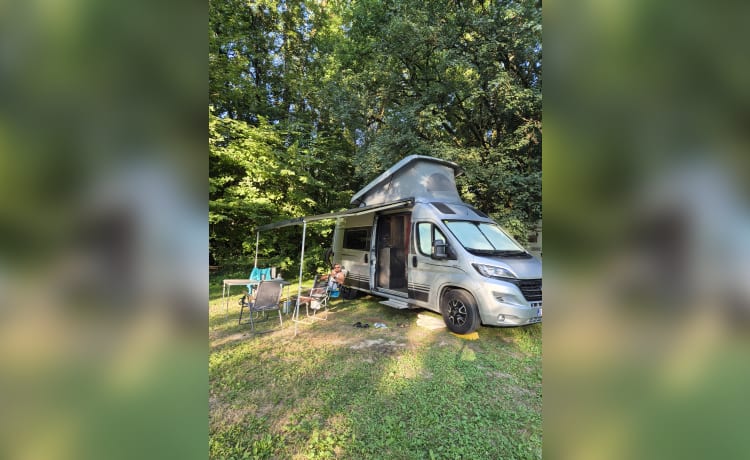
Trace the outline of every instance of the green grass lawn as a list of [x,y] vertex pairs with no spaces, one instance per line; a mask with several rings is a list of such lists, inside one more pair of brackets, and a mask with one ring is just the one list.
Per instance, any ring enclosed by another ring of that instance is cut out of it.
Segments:
[[[443,329],[429,330],[417,325],[418,314],[439,317],[425,310],[397,310],[379,304],[375,297],[333,301],[327,321],[318,321],[311,325],[299,325],[296,338],[290,316],[285,315],[283,330],[261,335],[249,334],[250,325],[238,325],[240,288],[234,286],[228,315],[222,302],[220,285],[211,283],[209,313],[209,452],[211,458],[378,458],[398,459],[463,458],[542,458],[542,395],[541,324],[520,328],[479,328],[477,340],[467,340]],[[387,329],[352,327],[355,322],[387,324]],[[278,317],[273,317],[258,328],[278,327]]]

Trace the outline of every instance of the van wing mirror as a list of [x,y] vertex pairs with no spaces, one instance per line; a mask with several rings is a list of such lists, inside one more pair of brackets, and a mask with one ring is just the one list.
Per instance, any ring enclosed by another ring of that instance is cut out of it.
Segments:
[[436,239],[432,245],[432,257],[436,259],[447,259],[448,255],[447,254],[447,245],[444,240]]

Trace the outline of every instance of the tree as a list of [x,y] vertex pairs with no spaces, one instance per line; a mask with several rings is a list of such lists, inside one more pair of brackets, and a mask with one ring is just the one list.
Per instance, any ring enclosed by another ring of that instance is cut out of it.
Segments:
[[[388,167],[409,154],[425,154],[455,161],[466,171],[457,183],[464,199],[498,219],[520,237],[541,218],[541,4],[528,1],[454,1],[380,0],[303,2],[299,0],[209,0],[209,123],[211,251],[218,260],[242,259],[254,251],[254,227],[273,221],[346,208],[352,194]],[[297,244],[297,235],[275,235],[274,247],[287,249]],[[328,229],[315,228],[309,236],[314,247],[325,244]]]
[[423,2],[414,0],[394,1],[357,1],[345,14],[349,28],[346,40],[338,49],[338,57],[345,72],[341,82],[346,85],[347,106],[340,115],[358,114],[350,120],[353,131],[359,132],[356,173],[364,183],[408,153],[429,154],[456,161],[464,167],[466,174],[459,182],[465,200],[513,225],[519,235],[541,218],[541,6],[535,2]]
[[[252,3],[231,1],[227,2],[211,1],[209,7],[209,141],[210,169],[209,194],[211,231],[210,248],[213,255],[220,260],[246,259],[254,250],[255,228],[269,222],[302,215],[322,213],[344,208],[353,191],[351,181],[351,159],[354,146],[345,133],[346,127],[332,118],[318,84],[326,70],[326,61],[319,55],[332,40],[331,33],[337,28],[329,26],[330,15],[321,7],[297,1],[271,1]],[[276,248],[295,246],[294,236],[288,241],[271,245]],[[320,230],[310,235],[311,242],[321,239],[328,231]]]

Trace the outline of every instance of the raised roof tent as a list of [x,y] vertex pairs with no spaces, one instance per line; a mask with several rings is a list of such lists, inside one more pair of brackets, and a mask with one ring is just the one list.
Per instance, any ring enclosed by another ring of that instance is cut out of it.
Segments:
[[455,183],[455,177],[462,172],[457,164],[446,160],[426,156],[412,155],[403,159],[387,170],[354,195],[350,203],[355,206],[369,206],[383,204],[408,198],[413,198],[417,201],[428,201],[461,202]]

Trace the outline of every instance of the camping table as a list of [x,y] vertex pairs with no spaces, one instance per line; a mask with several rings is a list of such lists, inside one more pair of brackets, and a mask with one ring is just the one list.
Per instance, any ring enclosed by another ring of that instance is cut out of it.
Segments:
[[258,280],[251,280],[246,278],[244,279],[224,279],[223,282],[222,299],[224,300],[226,312],[228,313],[228,307],[230,291],[231,286],[238,285],[250,285],[256,288],[260,281]]

